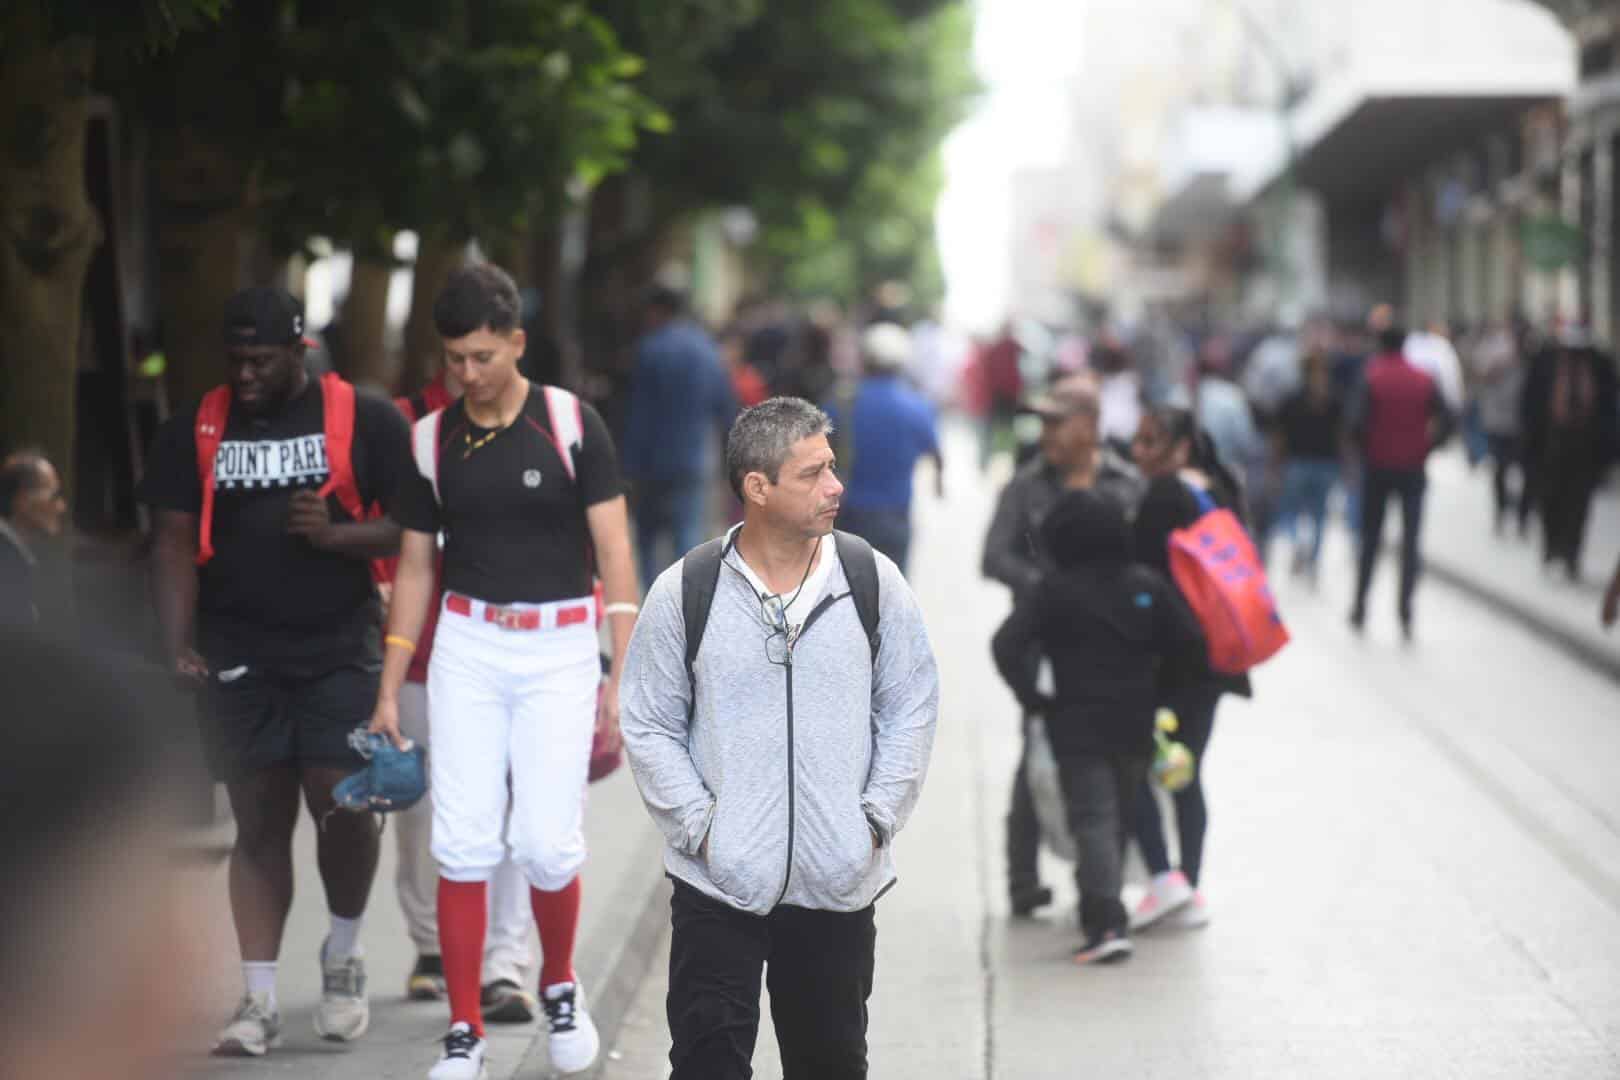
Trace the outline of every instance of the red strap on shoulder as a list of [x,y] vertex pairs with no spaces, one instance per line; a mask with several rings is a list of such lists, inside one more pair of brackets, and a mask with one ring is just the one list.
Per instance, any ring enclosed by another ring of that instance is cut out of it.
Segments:
[[199,514],[199,531],[196,564],[200,566],[210,561],[214,554],[211,535],[211,530],[216,488],[215,462],[228,420],[231,398],[230,387],[222,385],[207,392],[199,404],[195,420],[194,439],[202,498]]
[[359,493],[353,468],[352,455],[356,422],[356,392],[353,386],[334,373],[327,373],[321,377],[323,416],[328,464],[328,479],[319,491],[322,496],[335,496],[342,507],[354,521],[363,521],[367,515]]

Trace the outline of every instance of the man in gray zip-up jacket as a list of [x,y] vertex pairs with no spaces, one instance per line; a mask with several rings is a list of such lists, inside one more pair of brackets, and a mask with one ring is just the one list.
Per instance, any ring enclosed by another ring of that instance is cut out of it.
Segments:
[[709,617],[688,681],[681,565],[664,572],[649,592],[628,653],[620,712],[626,750],[644,801],[668,841],[665,865],[675,882],[669,1009],[673,1079],[747,1077],[759,1016],[760,969],[768,963],[773,1012],[788,1080],[866,1076],[865,1003],[872,985],[874,901],[896,880],[891,843],[915,806],[929,759],[938,711],[938,673],[916,601],[894,563],[877,554],[880,645],[874,658],[831,533],[842,488],[834,472],[826,416],[807,402],[786,398],[767,402],[739,416],[728,443],[727,468],[745,507],[744,524],[727,537]]

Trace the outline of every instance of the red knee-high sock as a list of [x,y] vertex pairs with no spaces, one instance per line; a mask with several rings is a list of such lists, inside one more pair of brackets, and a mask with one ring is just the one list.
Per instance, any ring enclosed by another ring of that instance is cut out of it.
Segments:
[[543,958],[540,985],[542,989],[558,984],[575,981],[572,964],[581,900],[581,880],[577,875],[569,884],[557,891],[543,891],[531,887],[531,904],[541,942]]
[[437,892],[437,919],[444,974],[450,1003],[452,1024],[464,1021],[481,1038],[484,1032],[481,1011],[481,971],[488,917],[486,882],[456,882],[440,877]]

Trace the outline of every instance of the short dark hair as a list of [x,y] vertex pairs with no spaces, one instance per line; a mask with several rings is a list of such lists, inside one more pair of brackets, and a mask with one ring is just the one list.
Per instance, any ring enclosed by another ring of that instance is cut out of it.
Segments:
[[679,315],[686,307],[686,296],[679,290],[666,285],[658,284],[648,289],[643,298],[644,308],[664,310],[673,315]]
[[436,331],[445,340],[455,340],[484,329],[497,333],[509,333],[521,325],[522,303],[516,283],[508,273],[493,263],[477,262],[454,270],[433,304],[433,318]]
[[1402,352],[1408,335],[1406,329],[1398,325],[1392,325],[1378,332],[1378,345],[1382,352],[1389,353],[1395,353]]
[[42,451],[30,448],[17,451],[7,456],[0,464],[0,517],[8,518],[12,516],[16,500],[23,494],[32,491],[44,482],[44,471],[50,462]]
[[832,423],[827,414],[808,401],[795,397],[782,396],[770,399],[742,412],[735,421],[728,435],[726,447],[726,464],[729,482],[738,499],[743,499],[743,480],[749,472],[761,472],[774,484],[793,446],[803,439],[832,432]]

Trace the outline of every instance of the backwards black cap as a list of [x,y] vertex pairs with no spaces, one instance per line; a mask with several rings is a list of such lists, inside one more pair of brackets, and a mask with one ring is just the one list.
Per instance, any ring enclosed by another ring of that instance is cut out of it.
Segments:
[[282,289],[255,287],[238,291],[226,302],[224,317],[224,338],[227,346],[269,346],[314,345],[304,334],[303,306],[297,299]]

